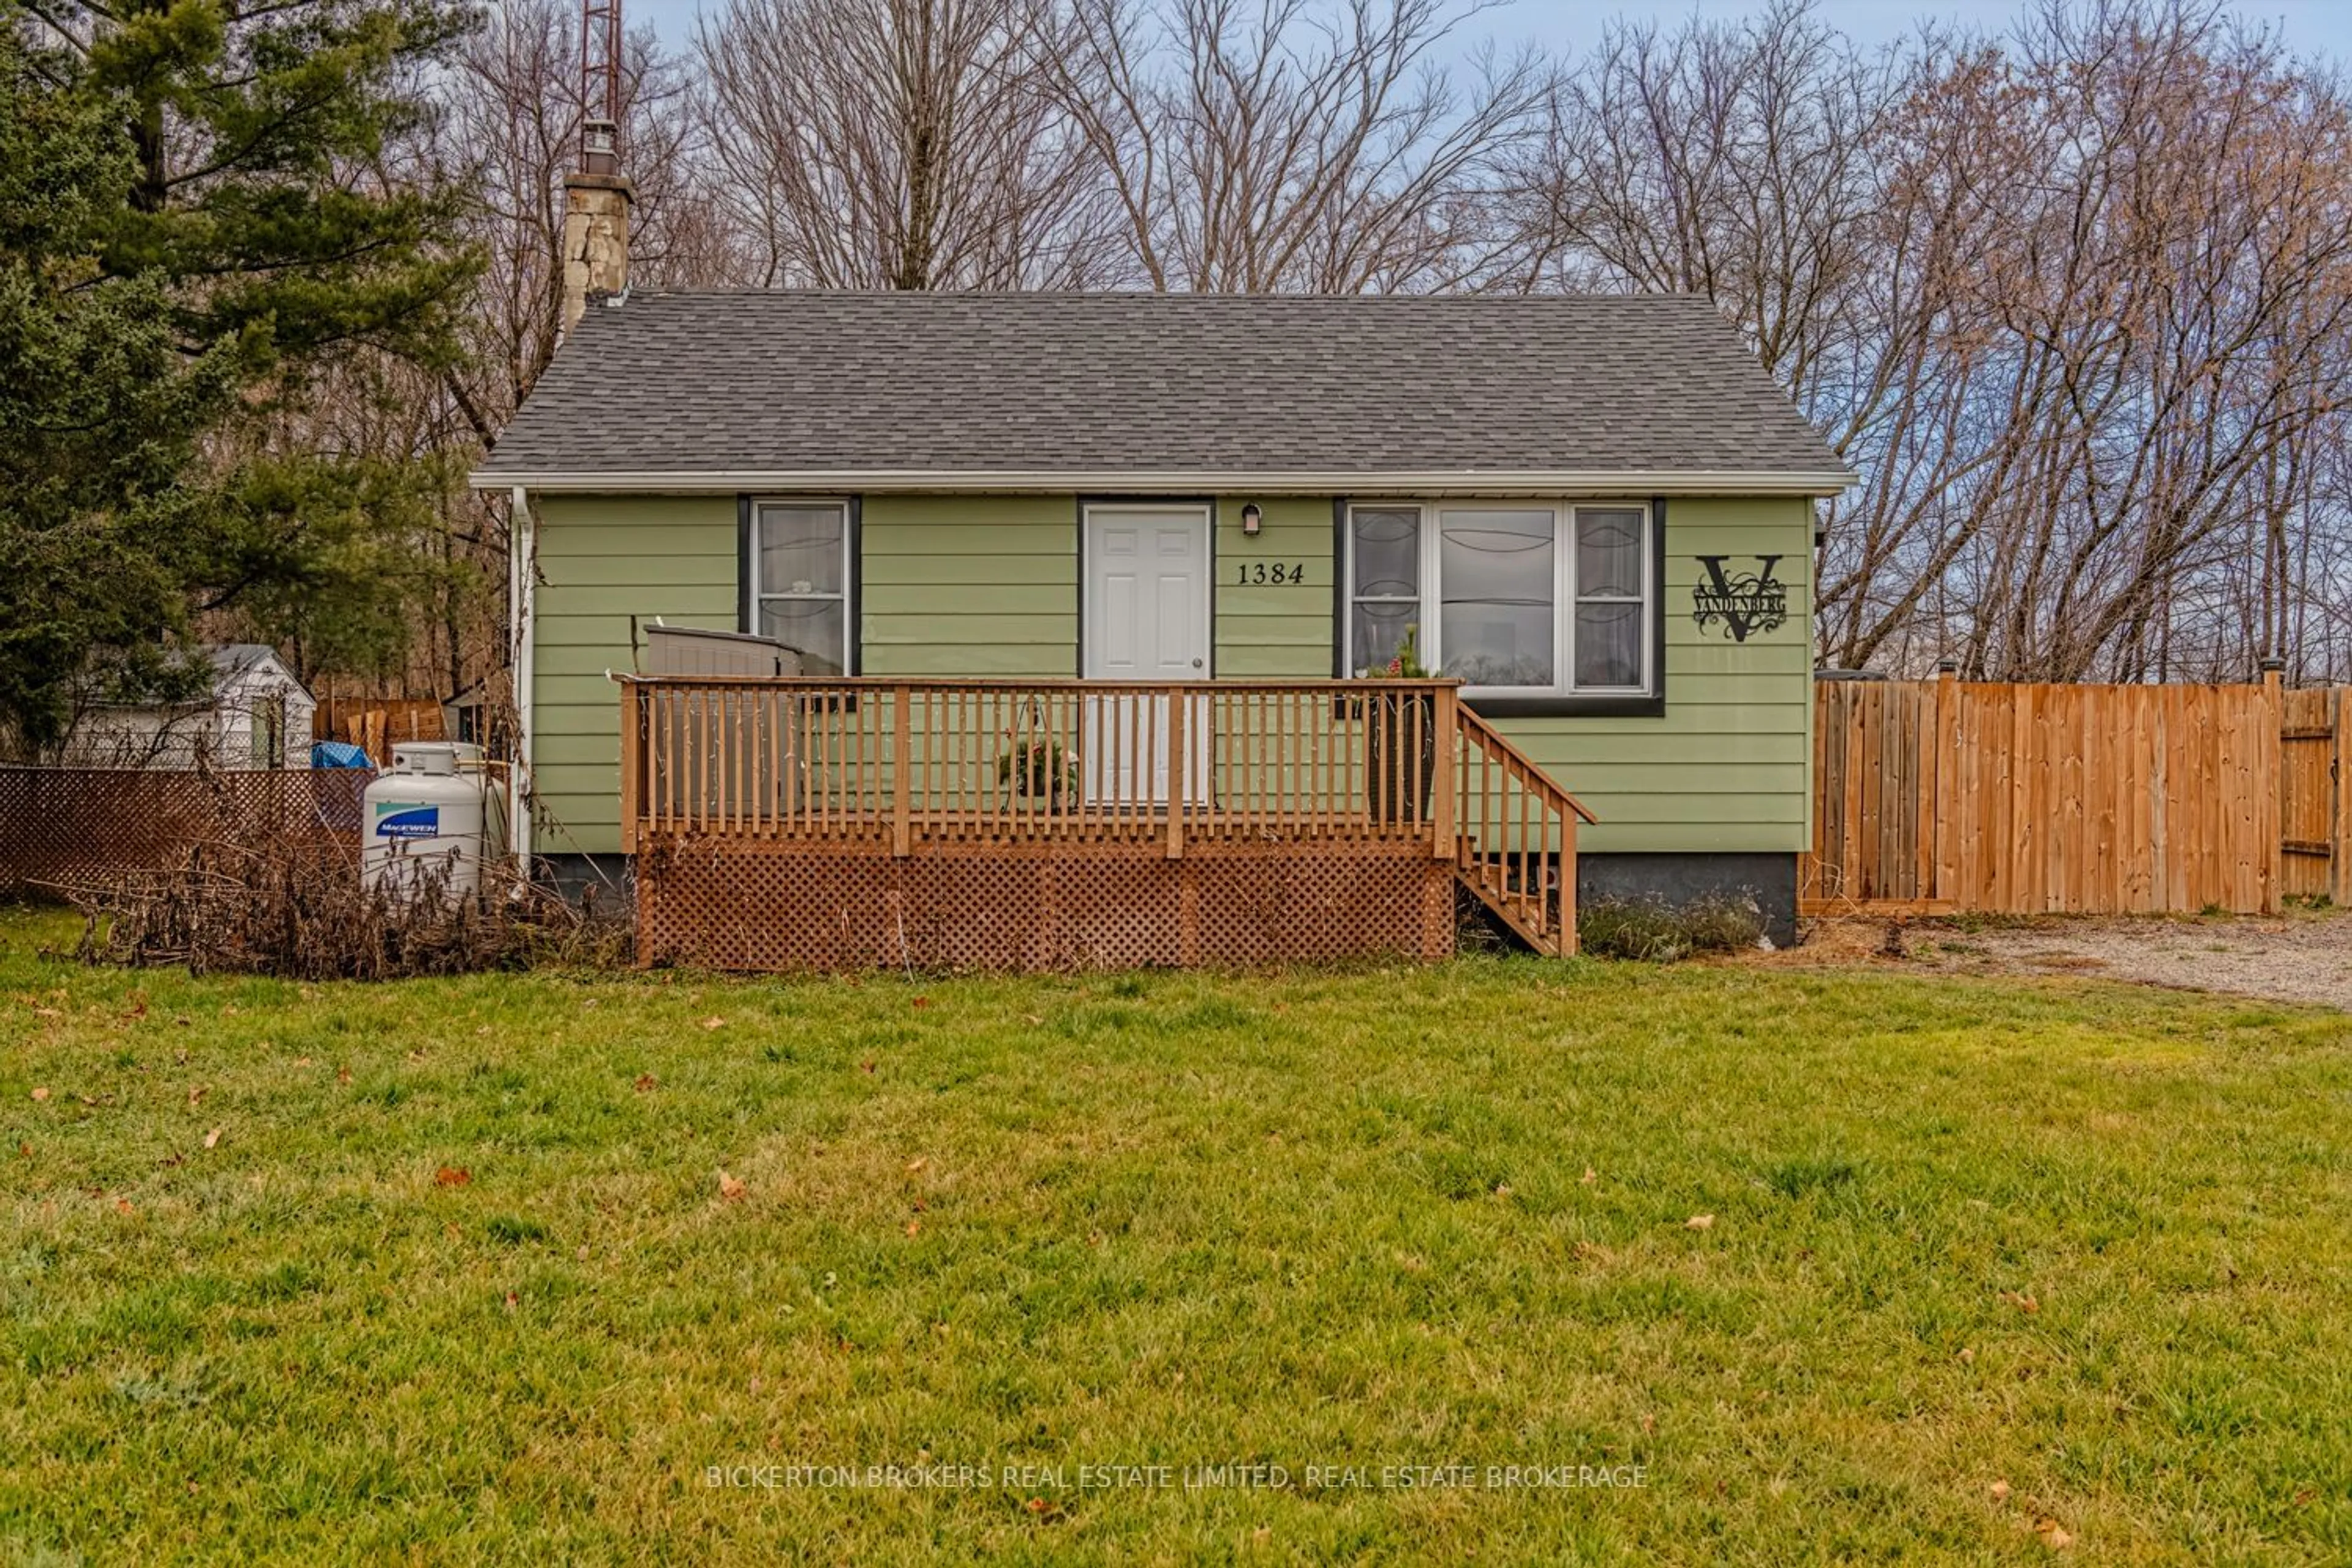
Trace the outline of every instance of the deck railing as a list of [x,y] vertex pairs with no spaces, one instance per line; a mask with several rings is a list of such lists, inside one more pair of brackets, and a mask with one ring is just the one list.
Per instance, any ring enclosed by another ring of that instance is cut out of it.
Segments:
[[1587,808],[1500,733],[1465,707],[1459,710],[1453,750],[1457,821],[1454,836],[1461,881],[1540,952],[1564,954],[1575,952],[1577,828],[1596,819]]
[[1171,858],[1199,841],[1352,839],[1425,842],[1443,858],[1455,854],[1457,767],[1437,764],[1454,756],[1458,683],[1445,680],[1135,683],[1077,681],[663,677],[625,679],[622,776],[624,842],[633,850],[640,835],[884,845],[900,856],[922,847],[1037,842],[1160,844]]
[[1191,846],[1415,846],[1454,868],[1462,883],[1541,952],[1574,951],[1576,826],[1592,816],[1520,751],[1462,704],[1454,680],[1123,682],[697,677],[625,678],[622,763],[623,843],[722,839],[732,845],[856,846],[897,856],[1048,845],[1152,849],[1180,858]]

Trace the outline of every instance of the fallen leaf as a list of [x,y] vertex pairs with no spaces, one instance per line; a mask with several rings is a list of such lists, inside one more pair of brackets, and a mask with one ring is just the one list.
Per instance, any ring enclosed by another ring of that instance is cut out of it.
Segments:
[[1041,1015],[1029,1014],[1024,1016],[1025,1022],[1032,1026],[1040,1026],[1045,1021]]
[[861,1063],[862,1070],[869,1075],[874,1074],[876,1070],[876,1063],[871,1060],[866,1060]]
[[700,1021],[700,1026],[706,1030],[715,1030],[724,1026],[726,1021],[723,1017],[717,1016],[711,1016],[704,1018]]
[[718,1173],[719,1188],[721,1198],[726,1201],[740,1201],[748,1193],[748,1185],[721,1169]]
[[1494,1195],[1499,1198],[1509,1198],[1513,1194],[1513,1188],[1507,1183],[1498,1183],[1494,1191]]
[[2045,1546],[2053,1551],[2064,1550],[2072,1544],[2073,1537],[2053,1519],[2044,1518],[2036,1524],[2035,1529]]
[[352,1075],[348,1068],[338,1068],[336,1076],[336,1080],[339,1085],[347,1085],[352,1082]]
[[148,1011],[148,1004],[142,998],[128,1011],[122,1014],[121,1017],[127,1021],[133,1021],[146,1017]]
[[52,1019],[61,1017],[62,1014],[58,1009],[44,1006],[36,1006],[33,1010],[37,1016]]
[[1590,1185],[1596,1184],[1598,1180],[1597,1172],[1588,1165],[1580,1180],[1580,1184]]
[[909,1220],[906,1226],[906,1234],[910,1237],[918,1235],[920,1227],[919,1221]]
[[299,1068],[306,1068],[312,1065],[312,1058],[307,1056],[297,1058],[294,1065]]
[[1685,1222],[1685,1228],[1696,1230],[1703,1230],[1711,1229],[1715,1223],[1715,1217],[1712,1214],[1695,1215]]
[[1650,1413],[1644,1413],[1642,1416],[1640,1422],[1641,1428],[1645,1435],[1653,1435],[1655,1430],[1655,1416]]
[[189,1088],[186,1103],[192,1108],[198,1105],[206,1092],[206,1087],[199,1085]]
[[436,1184],[444,1187],[458,1187],[469,1184],[471,1180],[469,1169],[443,1166],[436,1169]]
[[518,1305],[518,1296],[514,1291],[509,1291],[505,1297],[505,1306],[510,1311],[516,1309]]
[[47,1087],[36,1087],[31,1091],[31,1099],[36,1101],[46,1101],[50,1098],[51,1092]]
[[2040,1310],[2038,1300],[2031,1294],[2005,1290],[2000,1293],[2000,1300],[2030,1315],[2038,1313]]
[[2005,1501],[2011,1494],[2011,1488],[2005,1479],[1994,1480],[1989,1489],[1990,1497],[1996,1502]]
[[191,1019],[186,1016],[176,1016],[173,1021],[176,1026],[190,1026]]
[[1964,1347],[1958,1352],[1958,1359],[1964,1364],[1972,1364],[1975,1358],[1975,1353],[1972,1348]]
[[120,1214],[130,1215],[134,1212],[133,1205],[127,1198],[117,1198],[115,1206]]
[[906,1172],[909,1173],[919,1173],[927,1167],[928,1162],[926,1157],[919,1157],[907,1163],[905,1167]]
[[646,1073],[641,1075],[635,1080],[634,1087],[636,1091],[642,1093],[650,1091],[656,1087],[657,1081],[654,1074]]
[[223,1128],[215,1127],[207,1132],[204,1140],[204,1147],[208,1150],[215,1148],[223,1134]]
[[579,1260],[585,1261],[590,1258],[590,1247],[584,1244],[577,1247],[576,1256]]
[[912,999],[912,1006],[916,1008],[928,1008],[930,1005],[930,999],[926,995],[919,995]]
[[1042,1497],[1032,1497],[1024,1503],[1024,1508],[1033,1514],[1042,1515],[1051,1510],[1052,1505],[1047,1500]]

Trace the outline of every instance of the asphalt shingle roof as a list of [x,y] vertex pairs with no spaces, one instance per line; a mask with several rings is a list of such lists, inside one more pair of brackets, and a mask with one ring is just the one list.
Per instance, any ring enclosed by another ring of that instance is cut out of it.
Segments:
[[589,310],[476,478],[485,485],[560,476],[907,472],[1464,473],[1545,471],[1834,475],[1843,468],[1707,301],[1692,296],[1339,297],[1154,294],[947,294],[642,289]]

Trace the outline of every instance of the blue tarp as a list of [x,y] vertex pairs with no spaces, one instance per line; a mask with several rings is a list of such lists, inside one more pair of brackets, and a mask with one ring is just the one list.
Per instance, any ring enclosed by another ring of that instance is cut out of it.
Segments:
[[310,764],[314,769],[368,769],[373,766],[366,752],[358,745],[331,741],[315,742],[311,747]]

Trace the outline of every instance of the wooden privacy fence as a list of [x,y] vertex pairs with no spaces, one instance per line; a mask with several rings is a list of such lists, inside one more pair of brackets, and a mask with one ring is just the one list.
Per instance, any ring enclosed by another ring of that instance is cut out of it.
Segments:
[[1816,694],[1814,849],[1801,861],[1801,909],[1807,912],[2268,912],[2293,895],[2352,902],[2352,805],[2341,785],[2347,707],[2344,689],[2284,692],[2277,682],[2219,687],[1970,684],[1948,678],[1933,681],[1821,682]]
[[314,724],[315,739],[341,741],[362,747],[378,768],[388,767],[394,743],[414,741],[439,741],[447,739],[445,708],[437,699],[358,698],[320,703]]
[[176,867],[195,845],[211,842],[284,843],[338,838],[359,843],[362,793],[374,775],[366,770],[288,770],[239,772],[15,767],[0,767],[0,893],[38,892],[127,871]]

